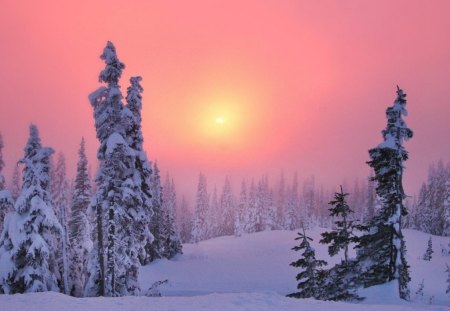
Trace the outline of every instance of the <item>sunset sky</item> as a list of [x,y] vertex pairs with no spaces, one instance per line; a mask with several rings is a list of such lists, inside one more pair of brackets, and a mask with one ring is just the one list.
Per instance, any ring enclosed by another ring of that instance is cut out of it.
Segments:
[[441,158],[447,162],[450,156],[450,1],[255,1],[214,1],[2,1],[0,13],[0,131],[4,138],[5,176],[10,179],[13,164],[22,156],[30,122],[40,128],[43,143],[66,155],[69,174],[73,177],[80,137],[85,136],[89,160],[94,163],[97,146],[92,113],[87,96],[100,86],[97,76],[105,64],[98,58],[108,39],[115,44],[120,59],[126,66],[120,85],[125,94],[130,75],[143,76],[143,128],[146,150],[150,159],[157,159],[163,172],[169,171],[181,192],[194,190],[200,170],[212,177],[211,181],[221,182],[228,173],[234,182],[236,191],[242,177],[269,174],[272,181],[277,181],[282,170],[290,177],[297,170],[301,179],[314,174],[317,181],[328,187],[335,187],[345,179],[350,183],[369,174],[367,150],[381,143],[381,131],[386,125],[385,108],[393,103],[397,83],[407,93],[409,116],[405,119],[416,136],[404,145],[410,153],[405,176],[405,186],[407,194],[415,194],[427,175],[428,165]]

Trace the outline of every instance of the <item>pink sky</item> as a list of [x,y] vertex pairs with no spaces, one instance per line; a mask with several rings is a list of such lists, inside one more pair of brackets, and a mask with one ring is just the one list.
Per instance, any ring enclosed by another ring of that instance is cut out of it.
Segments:
[[[427,175],[428,165],[440,159],[450,161],[450,39],[450,1],[223,1],[192,1],[10,1],[2,3],[0,14],[0,130],[5,142],[6,177],[10,178],[12,166],[22,155],[31,121],[39,126],[44,144],[66,154],[70,175],[74,170],[81,135],[86,138],[89,158],[94,162],[97,145],[91,108],[86,97],[99,86],[98,75],[103,66],[99,56],[107,40],[113,41],[126,68],[121,84],[125,93],[130,75],[143,75],[144,98],[143,123],[146,150],[151,159],[157,158],[162,170],[171,172],[181,190],[193,189],[200,171],[221,180],[228,173],[237,184],[243,176],[258,176],[266,172],[276,181],[282,169],[289,175],[296,169],[302,179],[312,174],[328,187],[335,187],[345,179],[351,183],[355,177],[368,175],[368,150],[382,141],[380,132],[386,125],[384,110],[394,101],[396,83],[408,94],[409,117],[405,119],[416,136],[405,145],[410,154],[405,177],[406,192],[413,195]],[[214,119],[226,115],[226,124],[216,125]]]

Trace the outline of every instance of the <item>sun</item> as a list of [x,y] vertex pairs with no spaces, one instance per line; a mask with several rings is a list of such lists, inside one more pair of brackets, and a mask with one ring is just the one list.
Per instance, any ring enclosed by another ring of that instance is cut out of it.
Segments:
[[216,116],[215,123],[219,125],[223,125],[225,122],[224,118],[220,116],[218,116],[217,118]]

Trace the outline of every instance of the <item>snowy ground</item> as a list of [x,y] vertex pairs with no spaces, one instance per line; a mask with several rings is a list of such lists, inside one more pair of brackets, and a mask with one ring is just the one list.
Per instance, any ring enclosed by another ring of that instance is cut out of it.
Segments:
[[[421,259],[426,248],[429,235],[411,230],[405,230],[408,251],[407,258],[411,268],[412,281],[411,286],[412,298],[417,301],[411,303],[402,301],[396,298],[395,284],[374,287],[360,292],[368,298],[360,304],[337,303],[285,298],[285,294],[295,291],[296,284],[295,280],[296,270],[288,265],[300,255],[290,250],[295,244],[295,232],[282,231],[264,232],[238,237],[223,237],[195,244],[184,245],[184,254],[171,261],[163,260],[155,262],[141,270],[141,289],[147,289],[154,281],[168,279],[170,283],[161,289],[164,298],[135,297],[113,298],[88,298],[78,299],[55,293],[44,293],[6,296],[0,295],[0,311],[41,310],[106,310],[110,311],[145,310],[218,310],[253,310],[257,311],[272,310],[321,310],[349,310],[392,310],[449,310],[450,296],[445,294],[446,282],[445,263],[450,263],[450,257],[442,257],[440,245],[448,245],[450,238],[433,237],[434,256],[430,262]],[[313,238],[318,257],[326,259],[332,262],[339,261],[339,257],[329,260],[325,246],[317,244],[320,231],[316,229],[309,233]],[[425,286],[423,299],[417,299],[414,294],[423,278]],[[432,305],[428,305],[432,296]]]

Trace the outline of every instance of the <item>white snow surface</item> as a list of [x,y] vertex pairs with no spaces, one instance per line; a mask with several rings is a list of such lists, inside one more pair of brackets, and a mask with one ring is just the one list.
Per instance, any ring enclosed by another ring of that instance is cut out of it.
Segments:
[[[75,298],[52,292],[17,295],[0,295],[0,311],[39,310],[106,310],[110,311],[145,310],[196,310],[237,310],[253,310],[257,311],[274,310],[303,310],[365,311],[380,310],[392,311],[427,310],[450,310],[450,296],[445,294],[446,284],[445,264],[450,262],[450,257],[441,254],[440,244],[447,246],[450,241],[450,237],[433,237],[434,254],[430,262],[421,259],[427,247],[427,242],[430,235],[412,230],[404,230],[407,246],[407,259],[411,267],[412,280],[410,284],[412,302],[406,302],[398,298],[397,286],[395,282],[362,290],[359,294],[367,298],[361,303],[326,302],[307,299],[286,298],[285,295],[296,290],[295,276],[300,270],[288,265],[301,255],[290,249],[298,243],[294,239],[298,234],[294,231],[277,231],[263,232],[235,237],[231,236],[217,238],[195,244],[183,244],[183,255],[179,255],[173,260],[160,260],[140,269],[140,282],[143,293],[156,281],[168,279],[169,283],[160,289],[163,297]],[[316,228],[306,233],[314,238],[313,244],[318,259],[324,259],[333,264],[341,259],[339,255],[329,259],[326,246],[317,243],[323,229]],[[424,280],[424,298],[420,300],[416,299],[415,294],[422,279]]]

